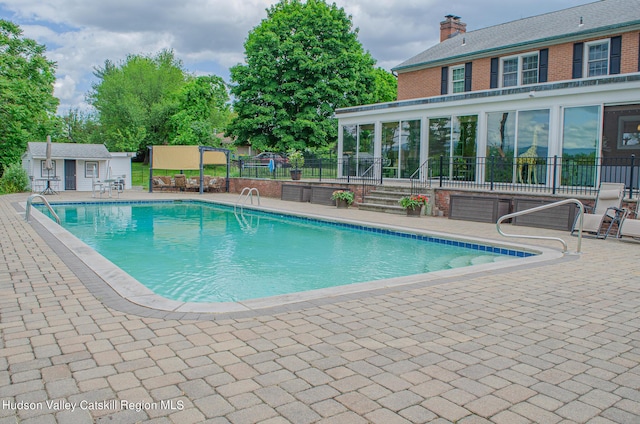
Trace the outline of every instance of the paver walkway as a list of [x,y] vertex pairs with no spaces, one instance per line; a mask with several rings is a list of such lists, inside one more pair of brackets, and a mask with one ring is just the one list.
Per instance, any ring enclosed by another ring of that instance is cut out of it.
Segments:
[[[549,265],[478,274],[464,280],[406,290],[400,289],[289,307],[244,317],[227,315],[195,320],[177,319],[136,312],[125,303],[112,302],[112,294],[84,284],[90,274],[76,273],[62,259],[69,260],[64,252],[56,253],[16,207],[27,195],[0,196],[0,423],[201,423],[450,423],[640,423],[640,244],[608,240],[583,240],[583,254],[576,260],[559,260]],[[411,218],[263,199],[264,206],[459,233],[499,239],[493,225],[434,218]],[[566,233],[518,227],[522,231],[565,237],[574,250],[576,239]],[[130,192],[123,197],[151,198],[176,196]],[[89,200],[86,192],[58,197]],[[204,197],[230,201],[230,195],[208,195]]]

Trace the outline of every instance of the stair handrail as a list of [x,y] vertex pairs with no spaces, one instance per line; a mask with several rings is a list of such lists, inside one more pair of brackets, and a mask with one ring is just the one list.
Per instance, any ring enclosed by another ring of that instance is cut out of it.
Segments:
[[505,237],[550,240],[559,241],[563,246],[563,253],[567,253],[568,249],[567,243],[562,239],[557,237],[510,234],[504,233],[501,228],[501,223],[507,219],[532,213],[556,207],[564,204],[573,203],[577,205],[579,209],[578,218],[578,240],[576,254],[581,253],[581,247],[583,227],[584,205],[579,200],[571,198],[573,199],[566,199],[552,203],[504,215],[499,218],[496,224],[498,233]]
[[25,215],[25,221],[28,222],[30,217],[30,211],[34,199],[38,198],[42,199],[43,203],[47,207],[49,211],[53,216],[57,224],[61,226],[61,221],[59,217],[52,208],[48,201],[43,195],[39,194],[33,194],[28,197],[26,206]]
[[[234,205],[234,213],[236,213],[238,204],[240,204],[240,211],[242,215],[244,204],[250,199],[253,206],[253,193],[255,192],[257,199],[257,204],[260,205],[260,195],[258,189],[254,187],[250,188],[248,187],[244,187],[238,199]],[[244,200],[243,198],[244,195]]]

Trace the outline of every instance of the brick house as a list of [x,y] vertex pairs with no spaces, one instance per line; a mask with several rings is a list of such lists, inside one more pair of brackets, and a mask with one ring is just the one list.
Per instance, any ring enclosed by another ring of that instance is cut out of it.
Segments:
[[[603,179],[619,179],[637,188],[637,178],[630,182],[628,173],[615,171],[640,152],[640,0],[602,0],[584,5],[471,31],[459,16],[449,15],[441,22],[440,43],[410,58],[393,69],[398,79],[398,99],[394,102],[345,108],[335,111],[339,124],[338,152],[345,160],[338,171],[344,176],[374,171],[386,178],[425,179],[443,176],[451,181],[461,179],[484,183],[490,179],[510,184],[596,186]],[[552,178],[552,160],[593,164],[594,171],[578,176],[563,171],[562,178]],[[624,161],[610,166],[606,178],[603,165],[615,159]],[[500,162],[500,172],[489,171],[489,163]],[[434,161],[441,156],[448,166],[436,168]]]

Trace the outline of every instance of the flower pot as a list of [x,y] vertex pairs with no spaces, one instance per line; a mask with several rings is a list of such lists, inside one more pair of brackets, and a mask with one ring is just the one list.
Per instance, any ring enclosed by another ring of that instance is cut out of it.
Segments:
[[301,178],[301,176],[302,170],[296,169],[290,171],[292,181],[293,180],[300,180]]
[[421,206],[414,209],[410,208],[407,208],[406,211],[407,216],[418,217],[421,215],[422,207],[423,206]]
[[348,202],[346,200],[342,199],[336,199],[336,204],[337,208],[348,208],[349,206]]

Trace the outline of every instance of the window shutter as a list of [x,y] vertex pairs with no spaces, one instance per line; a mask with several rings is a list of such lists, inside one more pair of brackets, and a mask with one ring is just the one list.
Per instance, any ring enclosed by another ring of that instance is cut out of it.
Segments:
[[[499,58],[492,58],[491,60],[490,71],[490,88],[498,88],[499,66]],[[639,68],[640,66],[640,61],[639,63]]]
[[[638,70],[640,73],[640,43],[639,41],[638,57]],[[639,35],[639,39],[640,41],[640,37]]]
[[448,67],[442,67],[441,72],[441,94],[443,95],[448,94]]
[[539,51],[539,59],[538,82],[543,83],[547,82],[548,74],[548,49],[543,49]]
[[468,62],[466,63],[465,64],[465,74],[464,91],[467,92],[472,91],[472,62]]
[[584,43],[575,43],[573,50],[573,60],[572,77],[573,79],[582,78],[583,68],[583,53]]
[[619,74],[621,69],[621,36],[617,36],[610,39],[610,70],[609,74]]

